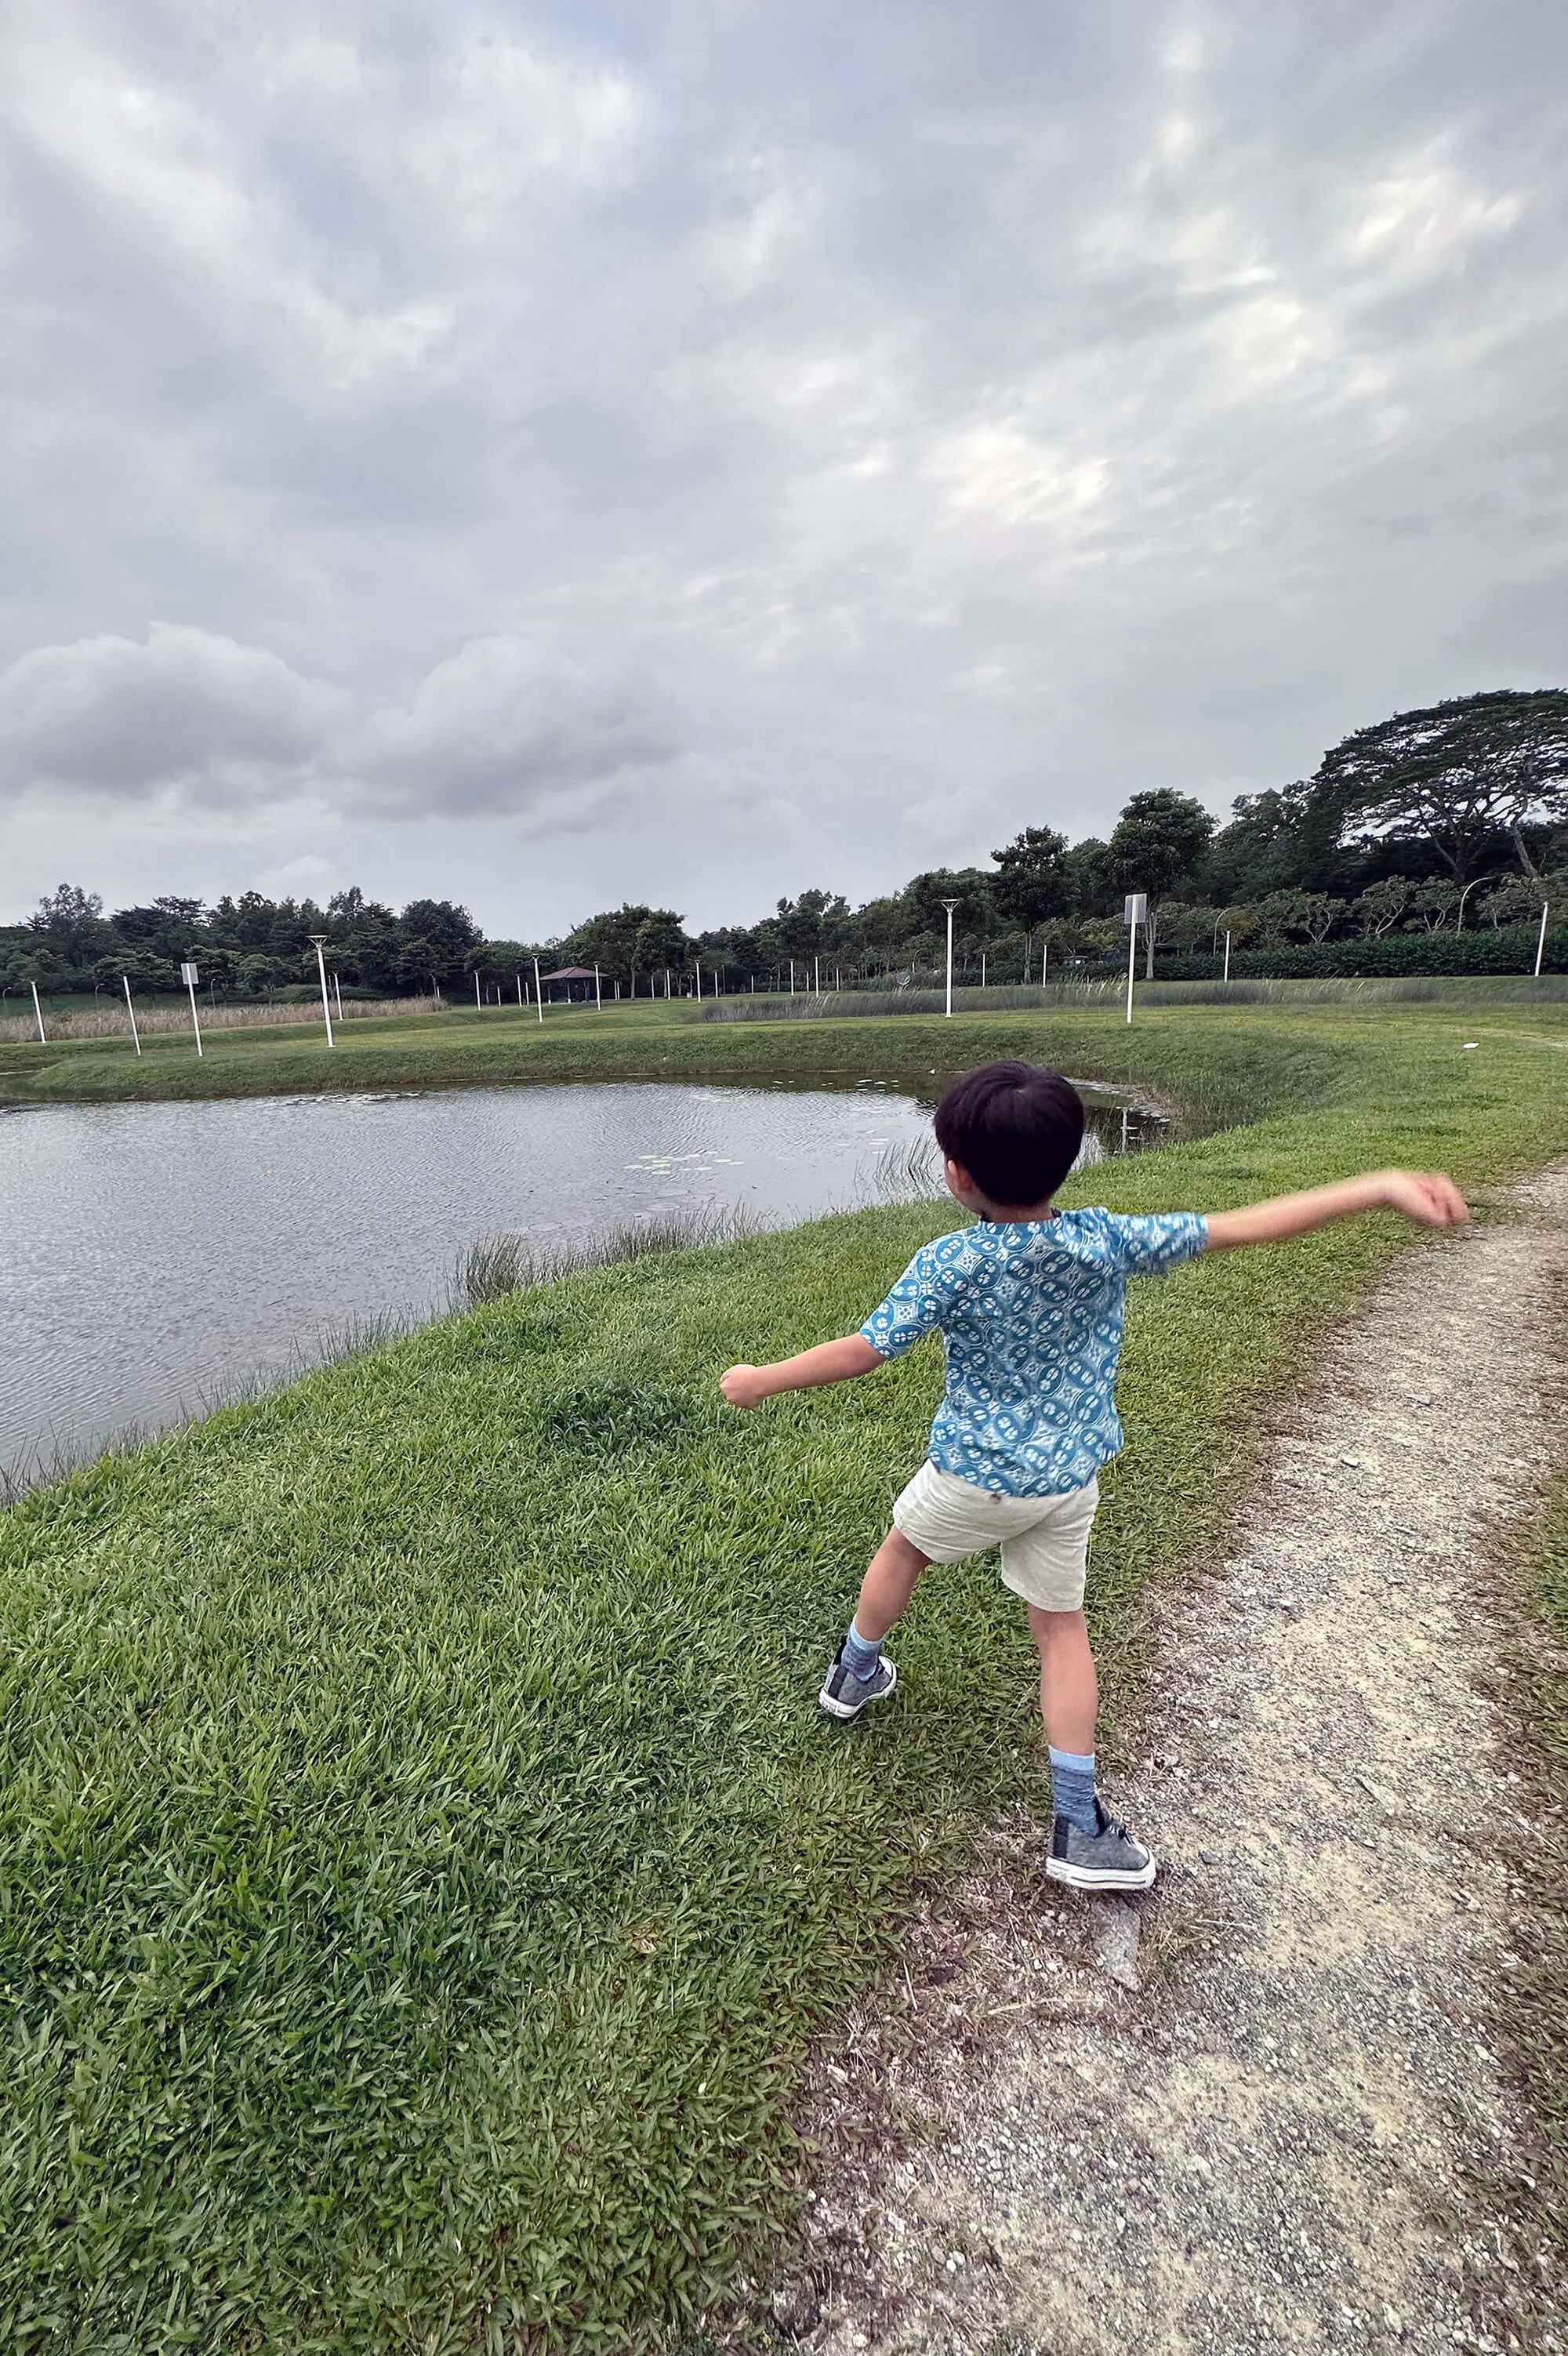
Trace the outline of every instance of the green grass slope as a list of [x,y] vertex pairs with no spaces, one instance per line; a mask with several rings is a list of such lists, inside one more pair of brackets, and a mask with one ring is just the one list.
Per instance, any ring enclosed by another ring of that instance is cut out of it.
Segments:
[[[739,2260],[788,2222],[800,2159],[789,2127],[809,2040],[892,1955],[918,1892],[954,1869],[979,1818],[1036,1778],[1026,1633],[987,1562],[931,1574],[898,1635],[901,1696],[875,1722],[842,1730],[818,1718],[814,1687],[897,1486],[919,1458],[940,1374],[934,1347],[857,1384],[734,1416],[716,1397],[718,1370],[851,1328],[950,1210],[870,1211],[720,1248],[590,1272],[449,1321],[38,1493],[0,1519],[0,1961],[9,2048],[0,2150],[0,2339],[21,2352],[666,2345]],[[1466,1053],[1456,1024],[1388,1014],[1357,1032],[1292,1021],[1142,1035],[1143,1077],[1199,1074],[1214,1101],[1261,1095],[1269,1117],[1097,1173],[1091,1195],[1125,1208],[1216,1207],[1387,1160],[1447,1164],[1471,1186],[1568,1147],[1562,1026],[1533,1009]],[[1282,1248],[1203,1261],[1136,1293],[1121,1398],[1131,1446],[1107,1481],[1090,1596],[1114,1730],[1137,1697],[1151,1588],[1219,1540],[1265,1406],[1408,1231],[1371,1219]],[[1114,1033],[1069,1026],[1075,1068],[1109,1073]]]

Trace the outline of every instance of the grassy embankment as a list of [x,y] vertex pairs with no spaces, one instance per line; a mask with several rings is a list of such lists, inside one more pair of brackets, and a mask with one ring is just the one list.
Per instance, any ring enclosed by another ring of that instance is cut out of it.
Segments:
[[[813,1687],[899,1480],[918,1457],[940,1371],[929,1349],[864,1382],[734,1417],[716,1399],[717,1369],[850,1328],[948,1213],[917,1205],[580,1275],[426,1331],[39,1492],[0,1521],[5,1749],[0,1752],[1,1965],[11,2027],[0,2174],[0,2337],[17,2351],[532,2347],[534,2331],[589,2347],[673,2333],[736,2259],[787,2221],[800,2159],[789,2129],[808,2040],[892,1954],[919,1888],[954,1869],[977,1819],[1035,1780],[1026,1640],[985,1563],[932,1576],[898,1637],[903,1693],[876,1722],[842,1730],[818,1719]],[[1568,1148],[1561,1012],[1296,1017],[905,1025],[898,1065],[1016,1048],[1268,1116],[1094,1174],[1094,1194],[1124,1208],[1223,1205],[1388,1160],[1446,1164],[1472,1186]],[[1122,1394],[1130,1451],[1108,1480],[1091,1589],[1113,1751],[1140,1686],[1150,1587],[1219,1538],[1267,1405],[1407,1232],[1376,1219],[1189,1268],[1136,1298]],[[846,1071],[878,1072],[892,1047],[868,1023],[812,1027],[811,1063],[852,1030]]]
[[[493,1085],[557,1080],[849,1078],[958,1068],[1039,1034],[1090,1043],[1098,1076],[1142,1076],[1148,1059],[1144,1040],[1125,1033],[1116,1003],[1086,1005],[1079,991],[1048,1007],[1002,1002],[1024,993],[959,992],[952,1020],[902,1013],[778,1021],[714,1020],[712,1004],[658,1001],[549,1008],[542,1026],[532,1011],[460,1008],[400,1018],[362,1017],[340,1027],[329,1051],[320,1023],[209,1033],[202,1059],[181,1033],[149,1036],[138,1059],[129,1040],[0,1041],[0,1104],[156,1099]],[[1369,991],[1419,987],[1441,993],[1415,1006],[1363,995],[1358,984],[1274,984],[1268,1010],[1285,1028],[1257,1054],[1241,1043],[1270,1033],[1263,1008],[1242,1002],[1194,1004],[1192,990],[1214,997],[1212,986],[1156,985],[1141,998],[1134,1033],[1153,1025],[1161,1041],[1154,1053],[1170,1087],[1230,1118],[1305,1078],[1330,1042],[1398,1021],[1499,1020],[1516,1028],[1527,1012],[1552,1025],[1563,1018],[1550,997],[1530,1006],[1509,1004],[1499,984],[1367,985]],[[1238,1036],[1222,1059],[1210,1056],[1206,1041],[1239,1020]],[[723,1001],[725,1014],[763,1011],[763,1000]],[[1299,1040],[1302,1065],[1293,1076],[1283,1041]],[[1329,989],[1350,993],[1342,1004],[1322,1002]]]

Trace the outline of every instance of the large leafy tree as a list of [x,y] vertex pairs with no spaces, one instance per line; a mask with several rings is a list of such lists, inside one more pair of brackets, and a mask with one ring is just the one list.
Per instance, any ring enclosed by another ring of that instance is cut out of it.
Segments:
[[[1195,799],[1167,787],[1135,794],[1125,806],[1106,844],[1105,869],[1125,893],[1145,892],[1152,918],[1158,901],[1191,891],[1202,875],[1214,830],[1213,817]],[[1152,921],[1145,930],[1146,972],[1153,976],[1156,927]]]
[[1006,919],[1028,930],[1069,908],[1073,884],[1066,863],[1068,848],[1065,837],[1050,828],[1030,827],[1021,831],[1011,842],[991,853],[999,872],[991,890],[997,911]]
[[1352,734],[1326,754],[1310,787],[1314,802],[1336,818],[1342,835],[1424,846],[1455,883],[1462,886],[1500,838],[1510,841],[1526,874],[1538,873],[1526,829],[1558,827],[1568,821],[1568,690],[1489,691],[1402,713]]
[[[398,964],[405,971],[412,966],[416,986],[426,973],[437,980],[457,980],[464,975],[468,950],[477,945],[481,937],[466,908],[449,901],[421,899],[410,902],[402,912],[400,925],[406,946]],[[416,959],[411,954],[416,947],[420,953]]]

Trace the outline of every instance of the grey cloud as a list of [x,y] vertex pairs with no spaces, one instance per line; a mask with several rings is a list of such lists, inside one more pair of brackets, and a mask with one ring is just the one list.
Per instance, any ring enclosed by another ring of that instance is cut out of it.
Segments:
[[564,788],[605,784],[627,770],[666,762],[680,747],[673,716],[647,685],[518,637],[493,636],[472,642],[424,677],[408,706],[376,711],[331,755],[331,765],[351,777],[374,808],[392,813],[427,813],[434,807],[455,815],[524,811],[544,808]]
[[204,630],[154,623],[144,643],[109,635],[29,651],[0,673],[0,775],[15,791],[41,786],[108,798],[179,797],[199,790],[238,801],[286,790],[347,715],[347,698],[323,681],[302,678],[274,655]]
[[473,641],[421,680],[409,703],[359,714],[342,689],[298,675],[272,653],[195,628],[154,625],[145,643],[108,637],[29,651],[0,675],[0,779],[14,794],[39,789],[106,801],[216,802],[246,810],[293,801],[375,817],[551,813],[563,788],[606,787],[628,769],[664,762],[678,749],[679,736],[668,707],[646,684],[534,642],[499,635]]

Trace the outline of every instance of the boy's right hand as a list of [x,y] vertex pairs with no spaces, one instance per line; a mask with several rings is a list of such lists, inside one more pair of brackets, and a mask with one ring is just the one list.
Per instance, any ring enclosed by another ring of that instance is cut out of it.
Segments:
[[734,1407],[744,1409],[755,1409],[769,1394],[762,1381],[762,1371],[755,1365],[742,1364],[731,1367],[720,1377],[720,1387],[727,1402]]

